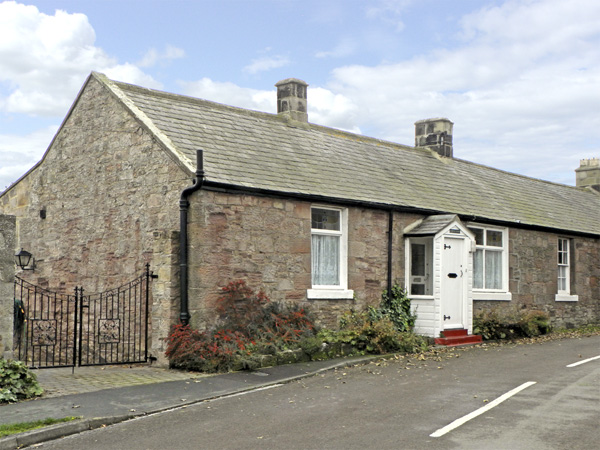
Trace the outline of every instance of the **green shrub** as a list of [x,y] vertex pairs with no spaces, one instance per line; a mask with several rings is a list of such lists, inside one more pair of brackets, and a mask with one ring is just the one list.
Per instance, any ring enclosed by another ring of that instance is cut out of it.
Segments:
[[208,372],[218,372],[245,369],[253,369],[261,366],[265,360],[264,355],[274,355],[278,352],[300,348],[301,339],[314,335],[315,326],[310,315],[304,308],[292,303],[271,302],[262,291],[256,294],[242,280],[230,283],[222,289],[223,294],[217,301],[216,310],[219,314],[219,319],[214,329],[202,332],[183,325],[175,325],[167,339],[166,355],[172,368]]
[[358,312],[352,310],[344,313],[340,319],[340,330],[336,332],[321,332],[316,336],[321,339],[335,351],[345,354],[381,354],[393,352],[416,352],[427,348],[427,342],[425,338],[416,335],[409,331],[399,331],[397,324],[383,314],[374,316],[371,308],[366,311]]
[[0,403],[14,402],[39,396],[44,392],[37,381],[35,374],[31,372],[23,362],[19,361],[6,360],[0,357]]
[[547,314],[538,310],[517,310],[515,308],[500,312],[495,308],[494,309],[482,311],[474,316],[473,323],[474,334],[480,334],[486,340],[493,340],[510,339],[524,337],[531,337],[546,334],[551,331],[550,320]]
[[386,290],[384,290],[379,308],[369,307],[369,313],[372,321],[377,321],[384,317],[388,319],[393,323],[397,330],[401,332],[413,331],[417,315],[411,312],[411,301],[407,296],[405,290],[396,282],[392,287],[390,296]]

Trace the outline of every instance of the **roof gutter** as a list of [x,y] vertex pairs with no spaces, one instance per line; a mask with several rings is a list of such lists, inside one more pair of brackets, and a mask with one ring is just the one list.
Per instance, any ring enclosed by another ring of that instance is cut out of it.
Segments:
[[191,194],[202,189],[205,178],[205,173],[203,169],[203,150],[196,150],[197,162],[197,166],[193,185],[184,189],[181,194],[180,201],[180,239],[179,243],[180,277],[180,322],[184,325],[188,325],[190,318],[188,296],[188,212],[190,204],[188,198]]

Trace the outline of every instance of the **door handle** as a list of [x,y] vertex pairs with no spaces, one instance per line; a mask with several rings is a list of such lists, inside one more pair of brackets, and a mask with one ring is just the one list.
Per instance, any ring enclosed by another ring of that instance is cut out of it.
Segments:
[[448,277],[451,278],[457,278],[457,274],[455,273],[448,273]]
[[449,316],[444,315],[444,321],[450,319],[452,318]]

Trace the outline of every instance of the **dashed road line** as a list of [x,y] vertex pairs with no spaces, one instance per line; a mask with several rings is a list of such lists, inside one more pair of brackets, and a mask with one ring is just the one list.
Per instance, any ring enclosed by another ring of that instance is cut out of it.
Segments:
[[484,406],[472,412],[471,413],[456,420],[444,427],[439,429],[430,435],[430,437],[440,437],[457,428],[467,422],[493,408],[526,388],[537,383],[533,381],[529,381],[506,393]]
[[569,368],[574,367],[597,359],[600,359],[600,355],[595,357],[590,358],[574,363],[570,364],[565,367]]

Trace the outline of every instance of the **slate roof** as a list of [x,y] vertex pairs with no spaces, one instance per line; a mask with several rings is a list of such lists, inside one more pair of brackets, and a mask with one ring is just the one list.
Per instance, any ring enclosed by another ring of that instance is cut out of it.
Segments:
[[181,161],[193,173],[195,169],[196,149],[204,149],[206,181],[248,188],[392,206],[416,208],[441,213],[450,213],[492,220],[600,235],[600,195],[588,190],[525,177],[455,158],[443,158],[428,149],[411,147],[308,123],[289,122],[282,116],[242,109],[194,98],[167,93],[109,80],[101,74],[92,75],[106,85]]
[[443,214],[441,215],[432,215],[427,217],[413,227],[415,228],[405,229],[404,234],[406,236],[428,236],[435,235],[447,226],[457,220],[460,220],[456,214]]

